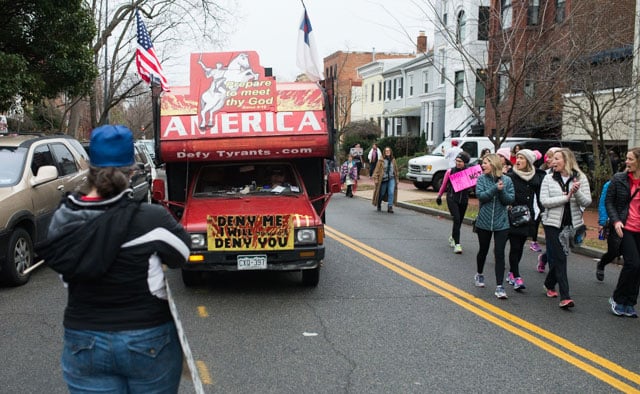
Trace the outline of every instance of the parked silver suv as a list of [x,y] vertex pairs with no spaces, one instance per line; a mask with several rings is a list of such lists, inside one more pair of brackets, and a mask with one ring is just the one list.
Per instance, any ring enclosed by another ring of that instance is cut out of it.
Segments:
[[53,213],[66,193],[74,191],[86,181],[89,166],[88,156],[79,142],[71,137],[62,135],[49,136],[27,135],[0,135],[0,281],[4,284],[12,286],[22,285],[28,281],[31,271],[35,266],[35,257],[34,248],[44,241],[49,223]]

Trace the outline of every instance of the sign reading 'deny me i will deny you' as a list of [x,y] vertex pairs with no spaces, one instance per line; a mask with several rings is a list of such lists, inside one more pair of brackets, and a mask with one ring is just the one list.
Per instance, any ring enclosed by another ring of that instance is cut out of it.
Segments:
[[482,174],[482,169],[480,165],[476,165],[466,169],[462,171],[457,172],[453,174],[450,174],[449,179],[455,192],[457,192],[471,187],[475,187],[477,180]]
[[207,216],[207,226],[208,250],[213,251],[272,250],[290,250],[294,248],[294,229],[293,216],[289,214],[279,214],[275,215],[231,215]]

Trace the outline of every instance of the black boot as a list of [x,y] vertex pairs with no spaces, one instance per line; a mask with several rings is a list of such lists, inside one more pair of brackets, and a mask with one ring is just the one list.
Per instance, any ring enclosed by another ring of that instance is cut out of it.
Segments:
[[377,207],[377,211],[380,212],[381,210],[381,204],[378,204]]
[[394,213],[393,208],[392,206],[388,206],[388,213]]

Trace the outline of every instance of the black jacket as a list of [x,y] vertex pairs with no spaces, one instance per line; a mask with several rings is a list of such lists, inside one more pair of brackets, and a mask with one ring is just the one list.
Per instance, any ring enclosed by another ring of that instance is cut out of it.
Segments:
[[605,205],[609,219],[611,224],[621,221],[624,225],[628,216],[630,200],[631,200],[631,187],[627,172],[620,172],[613,175],[605,199]]
[[115,331],[141,329],[159,325],[172,320],[168,305],[162,263],[176,268],[186,261],[189,253],[187,233],[163,206],[137,203],[130,198],[132,191],[128,190],[111,199],[99,201],[83,201],[79,195],[68,195],[55,213],[50,225],[47,242],[38,252],[47,265],[62,275],[63,280],[68,284],[68,303],[65,311],[64,326],[71,329],[84,330]]
[[518,227],[510,226],[510,233],[515,234],[519,234],[525,236],[531,235],[536,225],[534,210],[534,204],[535,200],[539,204],[540,187],[545,173],[536,171],[532,178],[528,181],[523,179],[515,172],[511,169],[506,175],[510,177],[514,186],[515,194],[515,199],[512,206],[521,205],[526,205],[529,209],[531,220],[529,225]]

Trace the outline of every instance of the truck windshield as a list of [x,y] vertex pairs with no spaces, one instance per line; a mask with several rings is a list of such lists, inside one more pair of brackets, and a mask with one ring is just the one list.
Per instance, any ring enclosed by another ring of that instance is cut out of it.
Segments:
[[204,166],[199,172],[193,195],[195,197],[226,196],[232,195],[240,197],[244,195],[257,195],[266,196],[276,194],[297,195],[301,193],[301,187],[291,166],[285,163],[279,164],[268,163],[270,164],[244,164],[226,165]]
[[27,151],[25,148],[5,147],[0,146],[0,163],[3,163],[0,167],[0,187],[6,187],[15,185],[21,178],[24,167],[24,163]]
[[443,141],[443,142],[439,144],[436,148],[434,148],[430,154],[436,156],[444,156],[445,153],[448,148],[449,146],[450,148],[451,142],[449,141]]

